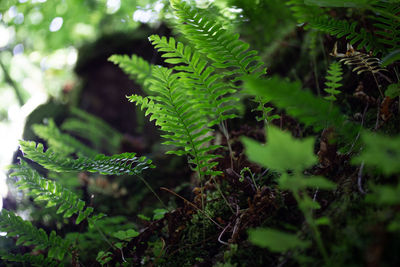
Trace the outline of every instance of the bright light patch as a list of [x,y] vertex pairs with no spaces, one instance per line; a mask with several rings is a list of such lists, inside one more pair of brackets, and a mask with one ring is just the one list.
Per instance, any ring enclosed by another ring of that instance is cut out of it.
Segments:
[[14,47],[13,52],[14,55],[22,54],[24,52],[24,48],[23,44],[18,44]]
[[15,18],[14,21],[15,24],[22,24],[24,21],[24,15],[22,13],[18,13]]
[[6,176],[1,170],[0,172],[0,200],[3,196],[4,199],[7,195],[8,193],[8,188],[6,182]]
[[106,7],[107,5],[107,13],[112,14],[116,12],[120,9],[121,3],[121,1],[119,0],[107,0]]
[[7,46],[10,40],[10,33],[9,29],[8,29],[2,25],[0,25],[0,48]]
[[8,17],[11,19],[17,16],[18,13],[17,10],[16,6],[11,6],[8,11]]
[[43,19],[43,16],[41,12],[37,11],[34,11],[30,13],[28,19],[29,17],[30,22],[35,25],[39,24]]
[[49,29],[51,32],[55,32],[61,29],[61,28],[63,24],[63,18],[61,17],[55,17],[51,22],[49,28]]
[[155,13],[150,10],[142,10],[138,9],[140,10],[136,10],[133,15],[133,20],[136,21],[144,23],[147,23],[151,21],[151,20],[155,20],[154,15]]

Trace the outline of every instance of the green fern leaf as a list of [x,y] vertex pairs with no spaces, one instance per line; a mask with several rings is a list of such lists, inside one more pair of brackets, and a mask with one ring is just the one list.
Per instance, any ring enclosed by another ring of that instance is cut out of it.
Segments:
[[28,195],[33,197],[35,202],[47,202],[46,208],[54,206],[59,206],[56,214],[63,214],[63,218],[68,218],[75,214],[79,214],[75,224],[79,224],[83,220],[89,217],[93,213],[93,208],[89,207],[85,208],[85,202],[79,199],[78,196],[69,190],[61,186],[55,181],[44,178],[38,172],[31,168],[29,166],[25,161],[21,160],[20,164],[11,166],[13,172],[10,176],[18,177],[18,181],[14,184],[20,189],[26,189]]
[[75,160],[74,159],[66,158],[56,153],[51,148],[44,152],[44,148],[42,144],[29,141],[20,141],[21,150],[24,152],[24,156],[36,162],[46,168],[53,171],[60,172],[75,172],[80,171],[97,172],[108,175],[138,175],[144,170],[150,168],[154,168],[150,160],[143,157],[138,158],[135,153],[126,153],[114,155],[113,156],[97,155],[94,159],[82,157]]
[[60,128],[73,134],[89,141],[98,151],[102,151],[104,148],[108,152],[112,154],[117,153],[120,147],[121,141],[123,137],[121,133],[117,130],[112,127],[107,123],[99,118],[95,116],[77,108],[71,108],[70,112],[74,116],[66,119],[63,123]]
[[328,74],[326,77],[327,82],[324,84],[328,87],[324,89],[329,95],[324,98],[330,101],[335,101],[336,99],[336,94],[337,96],[340,92],[341,91],[337,90],[335,90],[343,85],[339,83],[342,79],[343,72],[342,69],[341,64],[337,62],[332,62],[329,67]]
[[60,154],[69,155],[73,153],[77,153],[78,155],[85,156],[94,156],[99,153],[94,150],[86,146],[71,136],[63,133],[59,130],[55,124],[53,119],[49,119],[47,125],[40,125],[36,124],[32,126],[34,133],[41,138],[47,141],[50,146]]
[[204,12],[191,6],[182,0],[170,0],[171,4],[174,10],[174,14],[178,17],[178,22],[177,27],[183,34],[198,50],[209,58],[214,62],[213,66],[217,68],[228,69],[232,70],[224,74],[229,75],[239,75],[233,81],[239,80],[245,75],[251,74],[258,76],[265,74],[266,70],[256,51],[250,50],[248,44],[240,40],[238,34],[234,34],[224,29],[222,25]]
[[5,261],[11,262],[15,262],[27,264],[27,263],[31,266],[36,266],[40,267],[44,266],[51,267],[62,266],[62,265],[58,263],[51,258],[46,258],[41,254],[37,255],[33,255],[29,253],[23,254],[15,254],[0,252],[0,258]]
[[[188,90],[195,88],[193,93],[197,99],[204,96],[204,102],[208,103],[202,107],[208,110],[208,114],[211,118],[210,127],[216,124],[222,123],[224,120],[236,117],[237,115],[230,113],[236,109],[236,107],[230,103],[239,100],[236,98],[227,96],[228,93],[233,93],[237,92],[233,88],[229,88],[223,81],[222,75],[215,73],[215,69],[213,67],[207,66],[207,62],[201,58],[199,54],[188,46],[183,45],[182,43],[178,42],[171,36],[168,40],[165,36],[161,38],[157,35],[153,35],[149,37],[149,39],[158,51],[165,53],[162,55],[167,63],[175,64],[185,64],[186,66],[179,65],[174,68],[179,71],[180,81],[186,84]],[[172,59],[175,63],[172,63]],[[231,114],[226,114],[228,112]]]
[[112,55],[108,60],[119,66],[124,72],[130,76],[130,78],[139,83],[142,87],[145,92],[148,92],[148,85],[149,87],[148,79],[151,75],[151,71],[152,65],[150,64],[144,59],[136,55],[133,55],[130,57],[126,55]]
[[345,20],[339,20],[328,18],[325,16],[321,16],[310,20],[309,22],[312,28],[313,28],[337,37],[338,38],[344,37],[348,40],[350,44],[355,45],[357,44],[357,49],[361,49],[364,48],[368,51],[373,51],[375,54],[379,52],[385,52],[386,50],[378,41],[376,37],[371,33],[367,31],[363,28],[357,29],[358,23],[355,21],[351,22],[351,23]]
[[344,134],[353,136],[358,129],[351,123],[347,123],[345,118],[341,113],[337,107],[331,107],[330,104],[315,96],[311,92],[301,90],[302,85],[298,82],[287,82],[278,77],[273,77],[268,80],[247,79],[245,86],[252,94],[264,97],[268,97],[277,107],[284,109],[290,115],[297,118],[308,126],[312,126],[316,132],[328,126],[334,126],[338,130]]
[[52,231],[49,237],[43,229],[38,229],[32,225],[30,221],[25,221],[20,217],[14,214],[13,212],[3,209],[0,214],[0,231],[8,233],[6,235],[10,237],[18,237],[17,244],[22,244],[27,246],[34,245],[36,250],[42,250],[49,249],[48,257],[57,259],[62,260],[67,252],[69,244],[60,237],[56,235],[54,231]]
[[206,113],[199,103],[192,101],[187,97],[185,88],[179,82],[179,74],[172,74],[172,70],[158,66],[153,66],[150,90],[157,95],[146,97],[135,95],[130,96],[129,100],[147,111],[145,116],[150,115],[150,121],[155,120],[156,125],[161,127],[165,134],[161,136],[166,139],[165,144],[174,146],[179,149],[166,152],[169,154],[184,155],[190,156],[189,163],[193,164],[195,170],[199,173],[200,178],[206,175],[216,175],[220,173],[211,169],[218,163],[214,162],[209,162],[217,157],[209,152],[218,147],[207,144],[214,138],[211,134],[212,130],[206,126],[207,122]]

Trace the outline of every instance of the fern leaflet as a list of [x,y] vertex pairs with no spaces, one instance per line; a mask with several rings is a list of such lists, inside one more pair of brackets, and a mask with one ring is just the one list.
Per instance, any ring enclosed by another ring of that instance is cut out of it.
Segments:
[[24,254],[18,254],[4,253],[0,252],[0,258],[3,260],[11,262],[28,263],[30,267],[31,266],[36,266],[40,267],[45,266],[50,267],[63,266],[61,265],[60,265],[52,259],[50,258],[46,258],[41,254],[37,255],[33,255],[28,253]]
[[60,154],[69,155],[73,153],[77,153],[78,155],[85,156],[94,156],[99,153],[94,150],[86,146],[71,136],[67,134],[62,133],[57,127],[53,119],[49,119],[47,125],[40,125],[36,124],[32,126],[34,133],[41,138],[47,141],[49,145]]
[[210,170],[218,164],[215,162],[210,163],[209,161],[216,158],[216,156],[208,153],[219,146],[210,146],[206,144],[212,140],[211,129],[204,125],[207,125],[206,112],[202,109],[201,104],[189,100],[185,90],[178,81],[179,77],[178,74],[173,74],[172,70],[158,66],[154,66],[152,71],[153,77],[150,81],[151,83],[150,90],[158,96],[143,97],[138,95],[129,96],[129,100],[144,109],[146,109],[146,115],[151,114],[150,121],[154,119],[160,128],[167,133],[161,136],[167,140],[162,144],[172,145],[178,148],[178,150],[168,151],[169,154],[184,155],[190,155],[189,163],[194,164],[194,168],[198,173],[200,178],[206,175],[218,175],[220,172]]
[[249,50],[249,44],[239,40],[239,34],[234,34],[224,29],[222,25],[214,20],[204,12],[197,9],[193,8],[188,4],[181,0],[170,0],[171,4],[178,19],[178,28],[183,34],[200,52],[204,54],[214,62],[213,66],[217,68],[229,68],[232,70],[224,72],[228,76],[237,74],[239,77],[234,78],[233,81],[241,80],[244,75],[252,74],[258,77],[266,73],[266,68],[255,50]]
[[70,118],[66,119],[61,126],[61,129],[72,133],[89,141],[93,144],[96,149],[100,150],[106,148],[106,150],[112,154],[117,153],[123,136],[120,132],[112,127],[107,123],[99,118],[95,116],[77,108],[71,108],[71,114],[75,116]]
[[237,98],[225,96],[226,94],[235,92],[235,90],[226,86],[226,85],[222,80],[222,75],[215,73],[215,69],[213,67],[207,66],[207,61],[203,60],[198,52],[192,52],[191,46],[186,46],[180,42],[176,42],[172,36],[168,40],[165,36],[161,38],[157,35],[153,35],[148,38],[159,52],[164,52],[163,57],[166,58],[165,62],[173,64],[185,64],[186,66],[183,65],[175,66],[174,69],[179,71],[180,82],[186,81],[188,88],[196,88],[194,93],[197,99],[200,96],[205,98],[207,104],[203,107],[208,110],[208,114],[212,120],[209,124],[210,127],[223,122],[224,120],[236,117],[235,114],[224,114],[236,109],[230,102],[237,101]]
[[142,87],[144,91],[148,93],[148,88],[149,84],[147,79],[151,77],[151,65],[144,59],[136,55],[133,55],[130,57],[126,55],[112,55],[108,60],[119,66],[125,73],[129,75],[131,79],[138,82]]
[[143,157],[138,158],[135,153],[126,153],[110,156],[106,156],[101,154],[97,155],[92,159],[83,157],[76,159],[66,158],[56,153],[51,148],[44,152],[44,148],[42,144],[29,141],[20,141],[21,150],[24,152],[24,156],[36,162],[46,168],[53,171],[60,172],[73,172],[80,171],[97,172],[108,175],[138,175],[144,170],[150,168],[154,168],[150,160]]
[[326,93],[330,94],[329,96],[323,97],[326,99],[330,101],[335,101],[336,99],[336,94],[337,96],[340,92],[340,91],[336,89],[340,87],[343,85],[339,83],[342,79],[343,72],[342,69],[341,64],[337,62],[332,62],[329,67],[328,74],[326,77],[327,82],[326,80],[325,85],[328,87],[324,89]]
[[78,224],[85,219],[88,219],[90,224],[104,215],[100,214],[95,216],[90,216],[93,211],[93,207],[88,207],[84,210],[85,202],[79,199],[78,196],[69,190],[61,186],[55,181],[44,178],[36,171],[29,167],[27,163],[22,160],[19,165],[14,165],[10,168],[14,171],[11,175],[19,178],[15,185],[20,189],[28,189],[28,195],[34,197],[34,201],[40,202],[45,200],[47,203],[46,208],[58,205],[59,207],[56,214],[63,214],[63,218],[68,218],[75,214],[79,213],[75,223]]
[[51,232],[49,237],[43,229],[38,229],[32,225],[30,221],[25,221],[20,217],[14,214],[13,212],[3,209],[0,214],[0,230],[7,233],[7,236],[14,237],[18,237],[16,245],[35,245],[35,250],[41,250],[48,249],[48,258],[55,258],[61,260],[63,259],[65,254],[68,250],[69,244],[56,235],[55,231]]

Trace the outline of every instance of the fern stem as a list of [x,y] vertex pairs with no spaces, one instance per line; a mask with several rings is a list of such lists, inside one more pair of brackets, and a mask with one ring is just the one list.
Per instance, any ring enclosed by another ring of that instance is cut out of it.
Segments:
[[227,145],[229,150],[230,158],[231,167],[233,170],[233,151],[230,143],[230,139],[228,129],[227,131],[226,121],[221,121],[220,126],[219,124],[220,129],[224,135],[226,139]]

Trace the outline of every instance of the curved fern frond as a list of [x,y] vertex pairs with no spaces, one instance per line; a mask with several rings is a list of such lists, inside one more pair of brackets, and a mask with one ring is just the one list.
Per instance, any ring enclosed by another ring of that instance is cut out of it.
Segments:
[[75,153],[82,156],[94,156],[99,153],[94,150],[86,146],[71,136],[67,134],[62,133],[58,128],[55,123],[53,119],[49,119],[46,125],[42,125],[36,124],[32,126],[34,133],[41,138],[47,141],[50,146],[60,154],[69,155]]
[[215,159],[217,156],[208,153],[219,146],[211,146],[207,144],[214,138],[211,134],[212,130],[206,126],[207,122],[206,113],[200,104],[190,100],[185,93],[185,88],[178,82],[179,74],[173,74],[172,70],[158,66],[154,66],[152,71],[153,77],[150,81],[151,83],[150,90],[158,95],[156,96],[143,97],[136,95],[129,96],[129,100],[142,108],[146,110],[146,115],[151,114],[150,121],[155,120],[156,125],[161,127],[161,129],[167,133],[161,136],[167,140],[162,144],[172,145],[178,148],[178,150],[168,151],[167,154],[185,155],[189,155],[189,163],[193,164],[201,179],[205,175],[216,175],[220,173],[211,169],[218,164],[215,162],[210,163],[209,161]]
[[341,64],[335,61],[331,63],[327,72],[326,80],[325,85],[328,87],[324,89],[326,93],[330,94],[329,96],[323,97],[327,100],[331,101],[335,101],[336,99],[336,94],[337,96],[340,92],[340,91],[336,89],[342,86],[342,85],[343,84],[339,83],[342,79],[343,72],[342,69]]
[[350,44],[355,45],[357,44],[357,49],[362,49],[363,47],[368,51],[372,51],[375,53],[381,52],[385,52],[386,50],[377,40],[374,35],[363,28],[357,29],[358,23],[357,21],[349,22],[346,20],[339,20],[328,18],[325,16],[321,16],[313,19],[309,21],[311,27],[339,38],[345,37],[349,42]]
[[60,237],[56,235],[55,231],[51,232],[49,237],[43,229],[38,229],[32,225],[32,223],[28,221],[25,221],[20,217],[14,214],[13,212],[3,209],[0,213],[0,231],[7,233],[7,236],[14,237],[18,237],[16,245],[27,245],[25,246],[35,245],[35,250],[43,250],[48,249],[48,258],[55,258],[61,260],[63,259],[65,254],[68,250],[69,244]]
[[123,136],[119,131],[115,129],[106,122],[99,118],[80,109],[76,108],[71,108],[70,111],[74,117],[67,118],[63,123],[60,128],[63,130],[70,132],[89,141],[94,147],[100,151],[105,148],[108,153],[114,154],[118,152]]
[[[172,36],[168,40],[165,36],[161,38],[157,35],[153,35],[149,37],[149,39],[158,51],[165,53],[161,56],[167,59],[164,61],[171,64],[186,64],[173,67],[175,70],[179,71],[180,82],[187,84],[189,90],[195,88],[193,93],[196,95],[196,98],[203,97],[206,103],[203,107],[208,110],[208,114],[211,118],[211,122],[207,125],[211,126],[221,123],[225,120],[236,117],[236,115],[231,113],[237,108],[230,102],[239,100],[237,98],[227,96],[228,93],[235,93],[236,90],[227,86],[223,81],[222,75],[216,73],[214,67],[208,66],[207,61],[203,60],[198,52],[192,50],[190,46],[186,46],[180,42],[176,42]],[[225,113],[230,112],[230,114]]]
[[50,258],[46,258],[41,254],[37,255],[33,255],[29,253],[23,254],[18,254],[4,253],[0,252],[0,257],[2,260],[10,262],[27,263],[31,266],[35,266],[42,267],[42,266],[51,267],[61,266],[61,265]]
[[21,160],[20,164],[11,166],[13,173],[10,175],[19,178],[15,184],[20,190],[27,189],[27,194],[33,197],[35,202],[47,202],[46,208],[58,206],[57,214],[63,214],[63,218],[68,218],[75,214],[79,214],[76,220],[76,224],[78,224],[86,218],[91,223],[104,215],[100,214],[95,216],[91,216],[93,209],[92,207],[85,207],[85,202],[79,199],[78,196],[69,190],[61,186],[56,182],[42,177],[38,172],[31,168],[29,166],[25,161]]
[[239,39],[239,34],[235,34],[225,30],[221,24],[210,17],[207,13],[193,7],[181,0],[170,0],[171,4],[174,10],[174,14],[178,17],[178,22],[177,27],[182,33],[198,50],[213,61],[213,67],[231,70],[224,73],[228,76],[239,75],[233,81],[241,80],[246,75],[252,74],[258,77],[266,73],[266,69],[263,62],[261,61],[257,51],[253,50],[249,50],[249,45]]
[[108,60],[116,64],[127,74],[142,87],[145,92],[148,92],[148,88],[149,84],[147,79],[151,77],[151,65],[144,59],[134,54],[130,56],[124,55],[112,55]]
[[144,157],[137,158],[135,153],[124,153],[111,156],[107,156],[100,154],[93,158],[83,158],[74,159],[66,158],[56,153],[51,148],[44,152],[44,148],[42,144],[37,144],[31,141],[20,141],[21,150],[24,152],[24,156],[36,162],[46,168],[53,171],[60,172],[75,172],[80,171],[97,172],[108,175],[139,175],[143,170],[155,167],[151,163],[152,161]]

